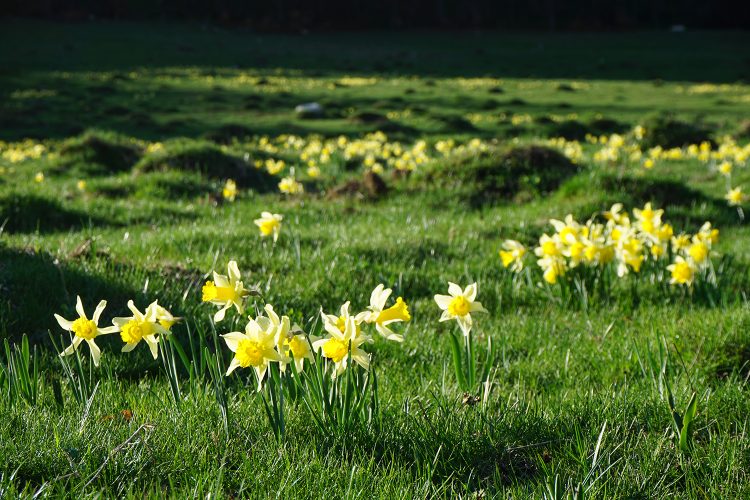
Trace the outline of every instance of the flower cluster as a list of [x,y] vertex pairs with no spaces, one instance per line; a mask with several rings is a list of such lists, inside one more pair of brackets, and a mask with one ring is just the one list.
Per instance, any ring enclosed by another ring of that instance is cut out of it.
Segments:
[[56,313],[54,316],[61,328],[73,334],[72,343],[60,355],[65,356],[73,354],[84,340],[88,344],[94,364],[98,367],[101,353],[95,341],[98,336],[119,332],[123,343],[122,352],[131,352],[142,340],[147,344],[154,359],[158,358],[158,344],[161,338],[170,334],[170,329],[179,318],[175,318],[170,312],[155,301],[150,304],[143,313],[137,308],[132,300],[126,304],[132,315],[127,317],[116,317],[112,320],[113,326],[99,327],[99,321],[107,304],[105,300],[100,301],[90,319],[86,314],[79,295],[76,304],[76,311],[79,317],[72,321],[65,319]]
[[[653,208],[650,202],[641,209],[634,208],[632,218],[623,208],[621,204],[616,204],[603,214],[605,222],[597,222],[595,217],[582,224],[569,215],[563,220],[551,219],[550,224],[556,229],[553,234],[543,234],[534,250],[544,281],[553,285],[571,270],[578,267],[593,268],[604,268],[610,265],[614,266],[617,276],[621,278],[631,273],[638,274],[646,262],[664,264],[671,275],[671,284],[691,286],[697,274],[709,267],[712,247],[718,240],[719,231],[706,222],[695,235],[683,233],[676,234],[672,225],[663,221],[663,210]],[[516,240],[506,240],[502,245],[500,256],[504,267],[520,273],[524,268],[527,249]]]
[[[227,372],[227,376],[238,367],[246,368],[252,367],[256,372],[260,387],[270,363],[279,363],[282,373],[288,364],[294,362],[297,371],[302,371],[305,359],[312,359],[314,351],[334,365],[332,376],[336,377],[345,371],[350,359],[363,368],[369,369],[370,357],[363,347],[374,342],[372,336],[364,327],[370,324],[376,332],[388,340],[401,342],[403,337],[392,330],[392,324],[410,321],[411,317],[407,305],[400,296],[391,307],[386,307],[393,290],[380,284],[372,291],[369,305],[366,310],[356,314],[350,314],[350,302],[343,303],[338,315],[320,312],[325,334],[322,338],[307,334],[287,316],[279,317],[271,304],[265,304],[263,309],[265,313],[249,319],[243,332],[233,332],[222,335],[228,346],[235,354]],[[207,282],[203,289],[203,301],[216,304],[220,308],[213,319],[218,322],[224,319],[226,311],[233,307],[242,315],[245,309],[245,299],[254,293],[244,287],[236,261],[230,261],[227,275],[214,274],[214,281]]]

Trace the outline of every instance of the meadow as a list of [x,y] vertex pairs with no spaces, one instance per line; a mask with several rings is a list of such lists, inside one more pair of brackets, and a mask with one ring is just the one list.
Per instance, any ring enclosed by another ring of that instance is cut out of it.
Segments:
[[[458,33],[260,34],[203,25],[96,22],[61,24],[3,19],[0,55],[0,429],[0,497],[216,497],[739,498],[750,496],[750,439],[748,432],[750,361],[750,234],[743,216],[750,184],[750,37],[744,33],[535,34]],[[94,367],[89,330],[64,331],[54,314],[73,322],[79,295],[87,314],[106,299],[97,328],[113,327],[111,334],[93,335],[102,355]],[[263,336],[275,327],[265,374],[251,354],[221,335],[245,331],[249,315]],[[139,319],[127,306],[130,299],[141,313],[155,300],[163,308],[137,336],[117,318]],[[441,301],[451,283],[478,286],[477,296]],[[394,291],[386,303],[373,306],[370,293],[380,284]],[[222,274],[234,284],[232,261],[243,282],[227,296]],[[465,336],[467,308],[476,301],[470,333]],[[82,344],[70,356],[57,356],[75,339]],[[263,211],[281,215],[280,222],[261,221]],[[351,316],[339,310],[349,300]]]

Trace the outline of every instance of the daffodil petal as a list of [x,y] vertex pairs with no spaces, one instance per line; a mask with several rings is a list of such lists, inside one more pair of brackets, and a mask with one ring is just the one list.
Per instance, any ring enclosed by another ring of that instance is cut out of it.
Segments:
[[91,356],[95,366],[99,367],[99,363],[101,352],[99,348],[96,344],[92,338],[91,340],[87,340],[91,352]]
[[106,300],[101,300],[97,306],[93,314],[92,319],[96,325],[98,323],[101,315],[105,308],[107,304]]
[[67,331],[71,331],[73,322],[65,319],[60,316],[61,315],[55,314],[54,315],[54,316],[61,328]]
[[86,318],[86,316],[82,303],[80,296],[77,296],[76,304],[75,308],[80,317]]

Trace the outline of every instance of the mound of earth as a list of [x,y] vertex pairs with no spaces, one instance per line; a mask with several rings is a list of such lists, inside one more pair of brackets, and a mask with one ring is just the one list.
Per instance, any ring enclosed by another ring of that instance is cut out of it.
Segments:
[[713,142],[708,128],[702,124],[685,122],[668,116],[657,116],[647,120],[643,124],[645,131],[643,139],[643,144],[647,147],[652,147],[659,146],[666,148],[682,147],[691,144],[698,144],[705,141]]
[[371,171],[367,171],[361,180],[353,179],[337,186],[327,192],[326,199],[334,199],[350,197],[354,197],[366,199],[377,199],[382,197],[388,193],[388,187],[384,180],[376,173]]
[[564,181],[578,172],[578,167],[556,150],[538,145],[532,145],[487,151],[478,155],[463,156],[436,163],[416,171],[411,181],[420,187],[445,190],[468,197],[473,205],[503,200],[512,200],[523,201],[555,190]]
[[138,160],[142,153],[141,149],[132,139],[110,132],[94,130],[90,130],[79,136],[66,140],[59,149],[59,165],[66,170],[74,170],[87,175],[105,175],[129,170]]
[[265,192],[275,189],[277,182],[265,169],[255,167],[240,157],[230,153],[211,142],[203,141],[180,140],[165,143],[163,150],[144,157],[137,163],[134,170],[138,173],[178,171],[189,172],[197,172],[204,176],[214,179],[234,179],[241,187],[248,187],[260,192]]

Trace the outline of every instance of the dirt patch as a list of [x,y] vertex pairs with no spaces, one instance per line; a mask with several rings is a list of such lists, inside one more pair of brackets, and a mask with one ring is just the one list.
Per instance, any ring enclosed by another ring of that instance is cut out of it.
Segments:
[[384,180],[377,174],[371,171],[367,171],[364,175],[362,179],[352,179],[329,190],[326,195],[326,199],[354,198],[367,199],[372,200],[381,198],[387,194],[389,189]]

